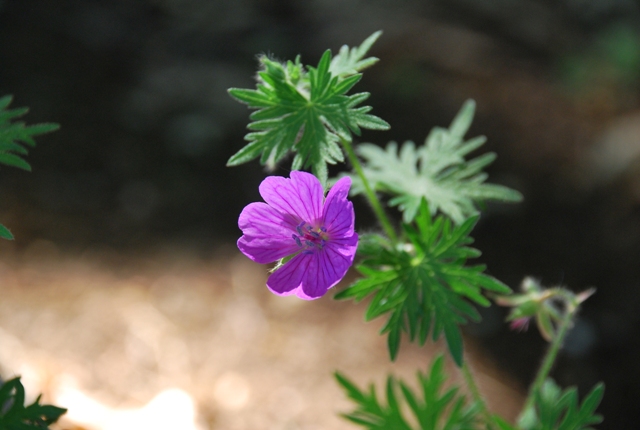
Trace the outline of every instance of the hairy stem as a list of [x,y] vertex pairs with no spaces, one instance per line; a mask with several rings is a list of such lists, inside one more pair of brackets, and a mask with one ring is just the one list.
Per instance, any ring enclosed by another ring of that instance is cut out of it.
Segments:
[[[558,329],[544,358],[542,364],[534,381],[530,388],[529,392],[521,413],[519,420],[525,415],[530,408],[532,408],[535,401],[535,395],[541,388],[548,376],[560,350],[567,333],[572,323],[573,317],[577,310],[577,304],[575,301],[575,297],[571,297],[571,302],[567,303],[567,308],[559,324]],[[568,296],[564,293],[559,295]]]
[[365,191],[366,196],[374,212],[381,224],[387,235],[395,245],[398,240],[395,231],[386,215],[378,198],[372,189],[365,175],[361,165],[356,155],[350,142],[342,138],[341,141],[342,145],[354,169],[362,181]]
[[468,360],[465,360],[461,369],[465,381],[473,399],[480,407],[480,412],[483,416],[485,420],[486,428],[490,430],[494,430],[493,420],[484,400],[480,392],[472,372],[468,364]]

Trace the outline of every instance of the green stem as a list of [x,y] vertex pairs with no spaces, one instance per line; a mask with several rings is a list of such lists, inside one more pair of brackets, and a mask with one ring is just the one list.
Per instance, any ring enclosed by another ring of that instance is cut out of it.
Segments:
[[488,430],[493,430],[493,420],[484,400],[480,392],[477,384],[474,377],[468,364],[468,360],[465,360],[461,369],[462,371],[463,377],[468,387],[472,397],[474,401],[478,404],[480,408],[480,412],[484,417],[486,425]]
[[378,198],[372,189],[364,173],[364,171],[356,155],[350,142],[342,138],[341,141],[342,145],[354,169],[362,181],[365,191],[366,196],[370,203],[375,214],[379,220],[385,232],[394,244],[398,242],[397,236],[393,228],[391,223],[386,215]]
[[520,421],[526,413],[533,405],[535,401],[535,395],[542,387],[549,374],[554,363],[561,348],[562,344],[571,325],[573,317],[577,309],[577,305],[573,297],[573,303],[568,303],[566,311],[560,323],[555,336],[543,360],[542,364],[534,381],[530,388],[529,392],[518,421]]

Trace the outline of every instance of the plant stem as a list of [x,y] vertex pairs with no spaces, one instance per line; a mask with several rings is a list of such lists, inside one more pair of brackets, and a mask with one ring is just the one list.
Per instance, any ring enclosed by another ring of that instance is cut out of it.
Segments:
[[366,196],[374,212],[390,240],[395,244],[396,244],[398,240],[395,231],[386,215],[378,198],[372,189],[365,175],[362,167],[355,153],[351,144],[348,140],[342,139],[341,140],[342,145],[354,169],[360,178],[364,187]]
[[480,392],[471,370],[468,364],[468,360],[465,360],[461,369],[464,379],[474,400],[480,407],[480,412],[484,417],[487,429],[493,430],[493,420],[484,400]]
[[529,409],[533,406],[535,399],[535,395],[541,388],[547,378],[561,348],[562,344],[571,325],[573,317],[577,309],[576,303],[570,303],[559,325],[557,332],[544,358],[541,366],[532,385],[531,386],[520,416],[519,421]]

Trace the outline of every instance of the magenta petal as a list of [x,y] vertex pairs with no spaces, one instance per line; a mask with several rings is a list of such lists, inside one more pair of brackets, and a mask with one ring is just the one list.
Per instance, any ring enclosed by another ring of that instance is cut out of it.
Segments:
[[348,240],[349,246],[343,243],[337,246],[333,243],[329,244],[320,252],[313,254],[313,259],[308,266],[306,276],[302,284],[302,288],[296,292],[298,297],[309,300],[318,298],[324,295],[327,291],[338,283],[345,275],[351,265],[352,265],[357,245],[357,235],[354,236]]
[[337,238],[332,240],[325,248],[331,250],[332,255],[334,255],[336,259],[338,255],[342,257],[346,262],[347,260],[349,266],[351,266],[353,262],[356,252],[358,244],[358,234],[354,233],[353,235],[349,237]]
[[240,215],[238,223],[239,227],[243,232],[243,236],[237,242],[238,248],[251,259],[259,263],[268,263],[278,260],[299,250],[296,242],[292,239],[292,235],[296,230],[295,220],[291,216],[282,214],[266,203],[252,203],[245,207]]
[[305,172],[297,171],[291,171],[291,179],[275,176],[271,176],[264,179],[259,188],[260,193],[264,200],[272,207],[278,210],[282,213],[287,213],[297,216],[300,221],[304,221],[312,224],[322,217],[323,195],[323,189],[318,179],[313,175]]
[[295,291],[301,284],[308,268],[312,255],[303,254],[299,254],[285,264],[280,268],[270,275],[267,281],[267,286],[274,294],[281,295],[289,295],[294,293]]
[[337,237],[350,237],[354,232],[354,224],[355,220],[352,202],[347,200],[347,196],[351,185],[351,179],[348,177],[343,177],[332,187],[327,196],[324,207],[323,219],[325,227],[330,234],[332,238]]

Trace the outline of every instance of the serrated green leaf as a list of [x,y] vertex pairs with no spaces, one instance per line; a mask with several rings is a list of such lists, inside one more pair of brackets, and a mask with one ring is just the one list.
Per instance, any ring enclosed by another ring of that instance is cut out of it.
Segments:
[[[359,389],[343,375],[336,374],[337,381],[345,390],[349,398],[356,403],[355,411],[343,415],[346,419],[368,429],[385,430],[409,430],[413,429],[444,430],[476,430],[480,428],[481,422],[478,405],[474,403],[468,404],[465,397],[459,394],[458,388],[454,387],[443,392],[444,382],[448,377],[444,372],[443,357],[439,355],[433,362],[428,375],[418,372],[417,378],[419,385],[418,395],[406,383],[389,376],[386,383],[386,399],[379,400],[376,395],[375,387],[371,386],[368,393]],[[403,404],[404,400],[409,405],[408,412],[413,415],[412,419],[408,419]],[[411,426],[410,422],[418,423],[418,427]],[[398,386],[402,396],[397,396]]]
[[[31,171],[30,164],[22,158],[28,154],[28,149],[23,145],[35,146],[34,136],[53,131],[59,128],[59,124],[49,123],[42,123],[28,126],[23,122],[11,122],[12,119],[19,117],[25,114],[28,110],[27,108],[7,109],[12,100],[12,96],[5,96],[0,98],[0,163],[9,166]],[[11,240],[13,236],[9,230],[0,224],[0,237]]]
[[0,163],[10,166],[20,168],[24,170],[31,171],[31,167],[28,163],[18,156],[10,153],[4,153],[0,152]]
[[[464,157],[484,143],[484,137],[476,138],[465,142],[463,138],[473,120],[475,102],[467,101],[448,129],[434,128],[427,138],[424,145],[417,148],[413,142],[405,142],[400,149],[395,142],[390,142],[384,150],[373,144],[360,144],[357,153],[364,161],[364,174],[376,190],[390,194],[389,205],[398,207],[403,214],[404,223],[411,222],[416,216],[421,198],[426,198],[433,214],[439,211],[445,214],[458,224],[462,223],[468,218],[478,213],[477,204],[490,200],[506,202],[517,202],[522,200],[522,194],[504,186],[485,183],[487,175],[481,170],[495,160],[495,154],[488,153],[467,161]],[[352,173],[353,186],[350,193],[355,194],[364,192],[364,188],[358,176]]]
[[13,96],[9,95],[4,96],[0,97],[0,110],[3,110],[8,107],[11,102],[12,102]]
[[447,324],[444,328],[445,336],[447,343],[448,348],[454,360],[458,366],[462,366],[463,362],[463,345],[462,336],[460,330],[457,325],[453,324]]
[[395,361],[396,358],[399,351],[400,342],[401,338],[401,326],[400,320],[402,316],[400,313],[392,314],[392,315],[385,326],[381,329],[381,333],[388,332],[388,337],[387,341],[388,345],[388,349],[391,361]]
[[484,273],[485,265],[467,266],[466,261],[470,255],[475,255],[467,245],[473,241],[469,235],[477,220],[469,219],[457,226],[443,216],[432,218],[430,210],[425,200],[421,199],[420,209],[413,224],[403,224],[404,234],[411,243],[391,248],[385,240],[369,240],[366,247],[368,257],[356,268],[364,276],[335,296],[340,299],[351,298],[358,301],[371,297],[365,316],[367,321],[386,314],[388,318],[380,333],[388,335],[387,341],[391,360],[395,359],[398,354],[402,332],[407,333],[409,340],[424,344],[429,336],[436,340],[444,333],[450,351],[457,365],[462,365],[463,349],[460,325],[470,321],[480,321],[480,315],[473,304],[487,307],[490,303],[483,294],[483,290],[511,292],[508,287]]
[[579,406],[576,387],[569,387],[563,391],[553,380],[547,379],[538,392],[534,394],[534,405],[523,413],[518,422],[519,426],[525,430],[593,430],[590,426],[602,422],[602,417],[594,412],[603,397],[604,387],[602,383],[596,385]]
[[331,71],[332,59],[331,52],[327,49],[316,66],[304,68],[299,61],[282,64],[264,57],[260,61],[263,68],[258,74],[259,81],[255,90],[234,88],[229,89],[229,94],[255,111],[251,115],[252,122],[247,126],[250,131],[244,138],[250,143],[230,158],[226,165],[238,165],[259,157],[261,163],[273,167],[291,152],[295,152],[294,169],[311,169],[325,187],[328,179],[327,165],[345,161],[339,141],[351,141],[351,134],[360,134],[360,128],[387,129],[389,124],[369,113],[370,107],[356,107],[369,96],[357,93],[348,97],[347,93],[362,77],[358,74],[338,75]]
[[14,238],[13,234],[7,229],[4,225],[0,224],[0,237],[9,240],[13,240]]
[[30,146],[35,146],[35,142],[33,141],[32,136],[36,135],[43,134],[58,130],[60,127],[60,125],[56,123],[38,123],[40,124],[35,124],[25,127],[28,132],[24,138],[25,142],[29,142]]
[[474,115],[475,111],[475,101],[470,99],[465,102],[457,115],[452,122],[449,128],[449,131],[452,137],[456,138],[461,140],[467,132],[473,120]]
[[256,90],[235,88],[231,88],[227,90],[229,94],[236,99],[241,102],[247,104],[252,107],[273,107],[276,103],[266,95]]
[[383,32],[377,31],[370,36],[358,47],[354,47],[350,49],[345,45],[341,47],[338,54],[332,59],[329,71],[335,76],[342,78],[353,75],[366,68],[371,66],[379,60],[374,57],[363,59],[371,47]]

